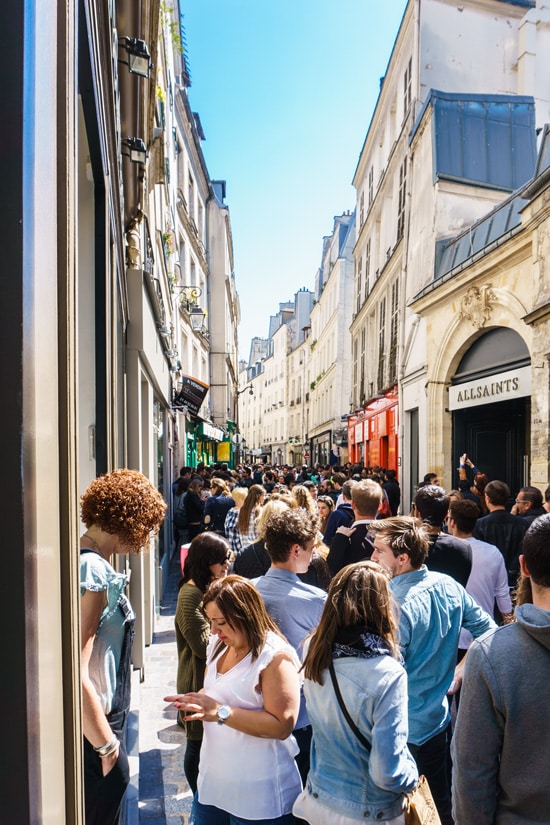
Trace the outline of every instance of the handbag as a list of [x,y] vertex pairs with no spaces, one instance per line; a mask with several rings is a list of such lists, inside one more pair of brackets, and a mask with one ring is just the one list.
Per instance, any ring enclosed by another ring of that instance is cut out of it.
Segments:
[[[404,808],[405,820],[405,825],[441,825],[441,821],[430,790],[428,782],[425,776],[420,776],[418,784],[414,791],[407,795]],[[329,671],[335,693],[340,707],[351,729],[358,739],[369,752],[372,748],[371,744],[356,726],[347,709],[340,691],[332,661],[330,662]]]
[[422,775],[416,788],[413,792],[407,795],[405,807],[405,825],[441,825],[441,821],[430,790],[426,777]]

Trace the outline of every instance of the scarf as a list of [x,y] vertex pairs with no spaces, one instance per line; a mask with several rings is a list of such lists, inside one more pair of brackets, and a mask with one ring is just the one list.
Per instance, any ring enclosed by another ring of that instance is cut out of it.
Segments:
[[395,656],[387,641],[375,631],[367,626],[361,625],[347,628],[341,628],[336,635],[333,645],[332,658],[336,659],[344,657],[367,658],[372,658],[383,655]]

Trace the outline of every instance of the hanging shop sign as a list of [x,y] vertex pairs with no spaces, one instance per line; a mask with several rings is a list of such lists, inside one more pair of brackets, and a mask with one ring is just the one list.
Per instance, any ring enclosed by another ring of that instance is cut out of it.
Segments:
[[198,433],[205,438],[215,441],[221,441],[224,439],[225,435],[224,431],[220,428],[216,427],[212,425],[207,422],[202,422],[199,428]]
[[492,375],[479,379],[449,387],[449,410],[456,410],[468,408],[473,406],[484,405],[531,395],[531,367],[527,366]]
[[173,407],[178,408],[186,407],[191,414],[197,415],[207,393],[209,389],[209,385],[202,382],[195,378],[183,374],[180,380],[181,386],[174,398]]

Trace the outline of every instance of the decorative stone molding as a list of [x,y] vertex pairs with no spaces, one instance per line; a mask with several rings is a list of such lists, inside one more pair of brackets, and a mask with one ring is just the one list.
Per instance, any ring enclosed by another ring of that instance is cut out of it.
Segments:
[[141,212],[139,216],[134,219],[130,225],[126,234],[126,239],[127,243],[126,250],[126,262],[129,269],[142,269],[141,241],[140,236],[140,228]]
[[479,329],[485,326],[489,320],[492,312],[491,304],[494,304],[497,300],[491,284],[486,284],[479,287],[473,286],[468,289],[461,301],[459,313],[458,313],[460,320],[470,321],[475,328]]

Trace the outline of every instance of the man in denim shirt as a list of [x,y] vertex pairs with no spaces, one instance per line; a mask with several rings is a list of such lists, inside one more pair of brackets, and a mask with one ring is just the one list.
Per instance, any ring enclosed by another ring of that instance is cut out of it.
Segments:
[[[316,519],[312,519],[305,510],[297,509],[275,514],[268,519],[265,530],[265,546],[271,558],[271,566],[265,575],[253,581],[264,601],[267,611],[302,659],[302,642],[318,625],[327,595],[325,591],[301,581],[297,574],[306,572],[311,561],[317,528]],[[309,756],[311,740],[311,728],[302,693],[299,713],[294,735],[301,751],[295,759],[304,783],[309,769]]]
[[450,790],[450,716],[447,694],[457,689],[460,679],[455,673],[460,628],[467,628],[475,638],[496,627],[490,616],[481,609],[458,582],[444,574],[429,571],[424,563],[428,553],[429,543],[427,530],[417,519],[410,517],[396,517],[373,523],[372,528],[376,535],[372,559],[390,570],[393,576],[391,590],[398,604],[399,638],[408,676],[409,696],[409,748],[417,763],[419,772],[427,778],[443,825],[452,825]]

